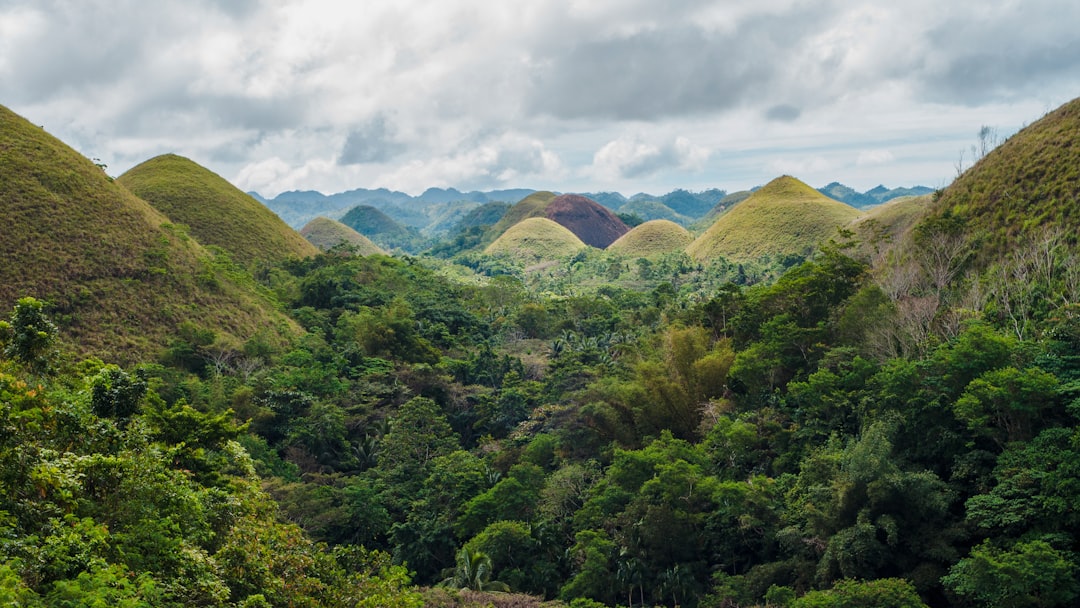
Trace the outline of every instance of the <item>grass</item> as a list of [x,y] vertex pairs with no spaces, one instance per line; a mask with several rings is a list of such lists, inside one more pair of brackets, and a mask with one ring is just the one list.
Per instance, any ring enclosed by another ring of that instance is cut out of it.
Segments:
[[643,257],[647,258],[683,249],[693,241],[693,236],[683,227],[669,220],[659,219],[646,222],[632,229],[610,245],[606,250],[630,257],[638,258]]
[[687,248],[687,253],[700,262],[722,257],[735,261],[750,261],[769,255],[805,254],[836,233],[836,229],[848,224],[861,214],[858,210],[829,198],[802,182],[790,176],[783,176],[775,179],[722,216]]
[[869,208],[863,215],[855,219],[849,226],[862,241],[870,241],[884,238],[889,241],[895,241],[900,238],[928,211],[933,199],[932,195],[908,196],[892,199],[886,203]]
[[187,225],[193,237],[204,245],[218,246],[228,252],[242,265],[249,265],[257,261],[276,262],[292,256],[303,257],[317,254],[318,250],[266,207],[213,172],[184,157],[167,153],[146,161],[126,172],[116,180],[138,197],[148,202],[175,223]]
[[317,247],[325,251],[343,243],[355,248],[357,254],[362,256],[387,253],[369,239],[342,223],[325,217],[316,217],[310,221],[300,230],[300,234]]
[[528,218],[513,225],[497,239],[485,249],[485,254],[506,256],[527,265],[561,258],[587,247],[579,238],[566,228],[548,218]]
[[1075,236],[1080,228],[1080,98],[1065,104],[1011,137],[989,153],[955,180],[933,204],[928,219],[950,215],[962,222],[971,241],[980,243],[978,258],[988,261],[1005,254],[1024,233],[1037,229],[1058,228],[1075,243]]
[[222,344],[240,344],[261,331],[269,331],[281,339],[299,330],[250,284],[236,281],[230,273],[222,271],[222,262],[150,205],[107,177],[102,169],[41,129],[0,105],[0,253],[0,314],[5,317],[19,297],[30,295],[50,303],[49,314],[58,325],[65,342],[80,355],[93,355],[123,364],[154,358],[185,321],[216,331]]
[[486,234],[483,242],[488,243],[493,242],[506,232],[509,228],[528,218],[543,217],[548,203],[556,197],[554,193],[546,191],[538,191],[526,197],[508,209]]

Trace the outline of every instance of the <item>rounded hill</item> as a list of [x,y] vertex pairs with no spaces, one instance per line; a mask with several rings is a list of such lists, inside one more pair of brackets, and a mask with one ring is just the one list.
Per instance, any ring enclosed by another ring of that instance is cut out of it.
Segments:
[[512,226],[526,219],[536,217],[544,217],[547,204],[557,196],[553,193],[546,191],[538,191],[527,196],[509,208],[492,227],[488,233],[488,242],[493,241],[508,230]]
[[789,176],[783,176],[773,180],[723,215],[687,248],[687,253],[696,259],[702,261],[720,257],[735,261],[753,260],[769,255],[806,254],[835,233],[837,228],[848,224],[861,214],[858,210],[827,197],[799,180]]
[[383,250],[366,237],[340,222],[320,216],[311,220],[300,230],[300,234],[317,247],[325,251],[342,244],[352,247],[358,255],[364,256],[378,254],[386,254]]
[[529,264],[557,259],[574,253],[588,246],[575,235],[563,226],[547,218],[527,218],[511,227],[485,249],[485,253],[492,255],[504,255],[523,263]]
[[123,364],[155,358],[167,343],[182,334],[181,325],[214,330],[222,347],[237,347],[257,333],[268,331],[280,337],[297,329],[250,285],[236,281],[228,270],[222,271],[212,255],[150,205],[110,179],[98,166],[23,118],[0,105],[0,211],[4,219],[0,226],[0,314],[7,314],[19,297],[32,296],[49,303],[51,314],[70,348]]
[[546,217],[567,228],[586,244],[598,248],[605,248],[631,229],[612,212],[586,197],[574,194],[564,194],[549,201],[544,211]]
[[1073,243],[1080,228],[1080,97],[1063,105],[1020,131],[991,151],[944,189],[927,216],[927,221],[948,216],[965,230],[974,243],[976,238],[981,244],[979,258],[994,258],[1007,252],[1024,234],[1034,230],[1055,229],[1068,236]]
[[693,241],[693,236],[683,227],[671,221],[662,219],[648,221],[634,228],[612,243],[606,250],[632,257],[650,257],[683,249]]
[[148,202],[173,222],[188,226],[192,235],[203,245],[214,245],[228,252],[237,262],[246,265],[261,261],[273,263],[291,257],[304,257],[317,254],[318,250],[265,206],[221,177],[191,160],[174,154],[167,154],[145,161],[125,173],[116,180],[138,197]]

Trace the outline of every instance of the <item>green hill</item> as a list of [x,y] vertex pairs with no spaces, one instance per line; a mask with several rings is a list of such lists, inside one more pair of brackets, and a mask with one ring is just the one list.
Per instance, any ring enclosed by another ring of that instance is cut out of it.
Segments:
[[635,215],[647,221],[652,220],[668,220],[687,227],[694,220],[689,217],[678,213],[666,205],[658,201],[652,200],[634,200],[626,203],[617,210],[620,213],[631,215]]
[[490,242],[494,241],[507,231],[510,227],[528,218],[543,217],[548,203],[556,197],[554,193],[546,191],[539,191],[531,194],[509,208],[486,234],[485,241]]
[[805,254],[836,233],[836,229],[848,224],[861,214],[854,208],[829,198],[799,180],[789,176],[781,176],[758,190],[721,217],[687,248],[687,253],[701,261],[722,257],[735,261],[754,260],[766,255]]
[[485,249],[485,253],[492,255],[505,255],[525,264],[529,264],[561,258],[587,247],[581,240],[568,229],[548,218],[528,218],[515,224]]
[[316,217],[310,221],[300,230],[300,234],[317,247],[325,251],[344,243],[355,248],[357,255],[386,254],[383,250],[366,237],[340,222],[324,217]]
[[341,219],[341,223],[370,239],[374,243],[386,249],[400,249],[410,252],[415,252],[422,244],[424,240],[417,230],[402,225],[375,207],[368,205],[359,205],[349,210]]
[[662,219],[648,221],[634,228],[611,244],[606,250],[632,257],[648,257],[683,249],[693,241],[693,236],[683,227],[671,221]]
[[1065,104],[1012,136],[966,171],[941,193],[927,217],[931,221],[948,216],[962,227],[974,244],[978,240],[978,258],[986,260],[998,257],[1008,251],[1022,235],[1037,229],[1058,228],[1074,243],[1080,226],[1080,98]]
[[254,290],[253,283],[215,262],[214,257],[158,211],[109,178],[96,165],[38,127],[0,105],[0,237],[0,311],[10,311],[18,297],[33,296],[51,304],[50,314],[70,345],[81,352],[124,363],[154,358],[184,324],[215,331],[221,345],[237,345],[261,331],[269,330],[279,336],[297,329]]
[[317,254],[318,250],[265,206],[218,175],[188,159],[174,154],[166,154],[146,161],[124,173],[117,181],[138,197],[148,202],[173,222],[189,226],[191,234],[202,244],[217,246],[230,253],[238,263],[246,265],[261,261],[273,263],[289,257],[304,257]]

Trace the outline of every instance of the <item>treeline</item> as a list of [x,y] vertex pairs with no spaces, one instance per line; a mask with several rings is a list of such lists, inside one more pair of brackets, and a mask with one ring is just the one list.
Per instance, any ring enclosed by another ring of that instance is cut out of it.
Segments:
[[[685,280],[581,290],[579,280],[526,286],[510,273],[470,282],[446,278],[457,270],[436,261],[331,255],[287,263],[257,276],[308,333],[285,350],[255,338],[243,345],[220,344],[211,328],[189,327],[177,337],[163,360],[125,371],[99,362],[68,363],[51,373],[17,347],[21,320],[7,325],[3,393],[3,572],[0,589],[47,601],[78,587],[152,602],[293,605],[473,605],[506,602],[503,590],[575,606],[1068,606],[1076,599],[1080,439],[1080,320],[1068,298],[1047,305],[1041,298],[1066,288],[1068,258],[1050,259],[1059,269],[1030,275],[1030,286],[971,309],[942,282],[931,318],[912,330],[910,294],[881,288],[886,282],[849,248],[834,244],[771,281],[732,281],[741,270],[683,269]],[[576,277],[656,273],[655,263],[630,265],[599,256],[570,262]],[[968,280],[997,286],[994,269]],[[1023,331],[1015,330],[1024,296]]]

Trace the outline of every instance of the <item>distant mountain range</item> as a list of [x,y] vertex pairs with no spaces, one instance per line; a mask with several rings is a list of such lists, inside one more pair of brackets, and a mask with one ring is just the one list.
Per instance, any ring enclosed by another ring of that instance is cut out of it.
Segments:
[[923,186],[916,186],[908,188],[896,188],[890,189],[880,185],[861,193],[849,187],[838,182],[833,182],[817,190],[828,197],[857,208],[863,209],[881,204],[902,196],[920,196],[932,193],[934,189]]

